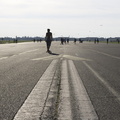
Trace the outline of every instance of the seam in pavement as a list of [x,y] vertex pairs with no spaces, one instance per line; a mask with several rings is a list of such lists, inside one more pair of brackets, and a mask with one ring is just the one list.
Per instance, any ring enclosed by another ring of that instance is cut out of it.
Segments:
[[60,68],[60,64],[61,64],[59,60],[58,61],[58,65],[56,65],[55,72],[54,72],[52,80],[50,85],[49,90],[47,94],[47,96],[44,104],[43,109],[41,113],[39,118],[41,119],[39,120],[45,119],[44,116],[44,115],[46,111],[45,112],[47,103],[48,102],[50,97],[49,97],[51,90],[52,89],[54,89],[52,87],[54,86],[53,83],[54,82],[58,83],[56,85],[56,90],[57,88],[56,93],[57,93],[55,97],[54,95],[55,102],[53,108],[51,104],[50,108],[51,106],[53,110],[54,109],[52,112],[53,112],[51,116],[48,115],[48,119],[57,120],[58,114],[59,100],[60,92],[59,94],[60,90],[61,78],[59,78],[61,75],[58,76],[58,74],[60,71],[59,66]]
[[[50,91],[54,78],[54,76],[53,77],[49,88],[46,99],[44,103],[43,109],[40,115],[40,120],[42,120],[42,116],[44,112],[46,105],[49,95]],[[54,75],[55,75],[56,71],[55,69]]]
[[59,109],[59,113],[58,120],[72,120],[71,104],[70,99],[70,93],[69,86],[68,71],[67,60],[63,60],[62,62],[61,71],[62,69],[61,74],[61,83],[60,98]]

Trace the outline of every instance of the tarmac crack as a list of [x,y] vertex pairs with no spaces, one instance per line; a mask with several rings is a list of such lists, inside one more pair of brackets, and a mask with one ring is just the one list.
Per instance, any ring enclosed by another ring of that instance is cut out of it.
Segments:
[[47,95],[46,99],[44,103],[43,109],[40,115],[39,119],[42,120],[57,120],[58,118],[59,113],[58,113],[60,98],[60,93],[61,77],[61,73],[60,69],[61,70],[60,68],[61,64],[61,60],[58,61],[58,66],[57,64],[56,69],[53,76],[49,89]]

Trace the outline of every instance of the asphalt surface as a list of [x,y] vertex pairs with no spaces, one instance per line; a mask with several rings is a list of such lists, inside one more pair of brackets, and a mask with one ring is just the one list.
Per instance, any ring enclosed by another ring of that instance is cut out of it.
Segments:
[[[99,120],[119,120],[120,116],[120,81],[119,83],[120,77],[120,44],[109,44],[103,43],[95,44],[90,42],[78,43],[75,44],[71,42],[65,45],[60,45],[60,42],[53,42],[51,48],[52,54],[46,53],[46,46],[44,42],[39,43],[34,43],[29,43],[7,44],[1,44],[0,47],[0,120],[12,120],[30,93],[41,77],[52,61],[59,56],[64,54],[63,59],[69,60],[73,61],[89,96],[93,106],[98,116]],[[75,113],[77,107],[75,102],[71,103],[73,114],[73,118],[77,120],[79,115]],[[71,92],[71,96],[74,96],[74,93]],[[74,101],[72,97],[70,101]],[[71,90],[72,92],[72,87]]]

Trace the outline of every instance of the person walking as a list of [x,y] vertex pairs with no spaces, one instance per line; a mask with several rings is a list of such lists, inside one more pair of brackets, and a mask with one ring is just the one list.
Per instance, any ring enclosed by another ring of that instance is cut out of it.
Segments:
[[74,44],[76,44],[76,40],[77,41],[75,37],[74,39]]
[[50,53],[51,52],[50,49],[51,44],[53,37],[52,36],[52,32],[51,34],[50,29],[47,29],[47,32],[45,38],[47,48],[47,52]]
[[109,40],[107,37],[106,41],[107,39],[107,45],[109,41]]

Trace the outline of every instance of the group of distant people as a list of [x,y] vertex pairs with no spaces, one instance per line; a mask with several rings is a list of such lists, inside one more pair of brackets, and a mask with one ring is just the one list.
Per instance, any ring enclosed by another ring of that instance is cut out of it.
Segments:
[[[50,32],[50,29],[47,29],[47,32],[45,38],[47,48],[47,52],[50,53],[51,51],[50,52],[51,43],[53,39],[52,32]],[[69,38],[61,38],[61,44],[62,46],[65,42],[65,44],[68,43],[69,43]],[[97,38],[96,37],[94,41],[95,45],[97,43],[99,43],[99,39]],[[74,40],[75,45],[77,40],[75,37]],[[80,38],[79,41],[79,43],[82,43],[83,42]],[[106,39],[107,44],[108,44],[109,40],[110,39]],[[117,40],[118,44],[120,41],[118,38]]]
[[36,42],[41,42],[43,40],[41,39],[33,39],[34,42],[38,41]]
[[97,43],[99,43],[99,39],[97,38],[96,37],[94,41],[95,45]]
[[64,43],[66,43],[64,44],[69,43],[69,38],[61,38],[61,45],[63,45]]
[[[107,45],[109,43],[109,39],[107,37],[106,42],[107,40]],[[116,40],[118,43],[119,45],[120,41],[117,37],[117,40]]]
[[[51,34],[50,29],[47,29],[47,32],[45,38],[47,48],[47,52],[50,53],[51,52],[50,49],[51,43],[53,39],[52,32]],[[63,45],[64,43],[66,43],[64,44],[69,43],[69,38],[61,38],[61,45]],[[74,42],[76,44],[77,39],[75,37]],[[83,42],[80,38],[79,41],[81,44]]]
[[[53,39],[52,32],[51,34],[50,29],[47,29],[47,32],[45,38],[47,48],[47,52],[50,53],[51,52],[50,49],[51,43]],[[61,38],[61,45],[65,44],[69,44],[69,38]],[[75,37],[74,40],[75,45],[77,40]],[[83,42],[80,38],[79,41],[81,44]]]
[[[83,40],[79,38],[79,43],[83,43]],[[75,45],[77,40],[75,37],[74,40]]]
[[[99,43],[99,39],[97,38],[95,38],[94,41],[95,45],[97,43]],[[108,37],[106,40],[107,45],[108,44],[110,40],[109,39]],[[120,41],[119,39],[118,39],[115,40],[118,42],[119,45]]]
[[[61,45],[65,44],[69,44],[69,38],[61,38]],[[74,44],[76,44],[77,40],[78,39],[74,38]],[[80,38],[79,41],[79,43],[82,43],[83,42]]]

